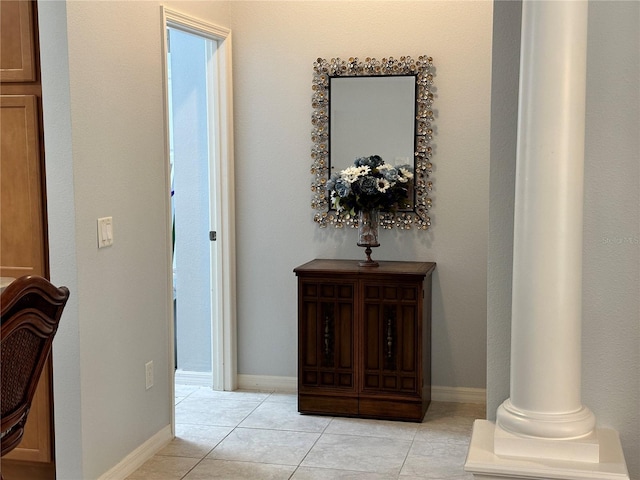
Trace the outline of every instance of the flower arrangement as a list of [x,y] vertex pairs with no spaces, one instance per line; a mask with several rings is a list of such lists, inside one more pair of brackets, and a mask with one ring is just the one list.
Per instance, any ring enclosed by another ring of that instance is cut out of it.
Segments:
[[376,209],[382,211],[394,211],[398,208],[404,208],[410,206],[408,200],[408,189],[409,183],[413,178],[413,169],[408,165],[394,166],[384,162],[380,156],[374,154],[373,156],[357,158],[352,166],[332,175],[326,185],[332,207],[340,213],[344,212],[354,215],[362,211]]

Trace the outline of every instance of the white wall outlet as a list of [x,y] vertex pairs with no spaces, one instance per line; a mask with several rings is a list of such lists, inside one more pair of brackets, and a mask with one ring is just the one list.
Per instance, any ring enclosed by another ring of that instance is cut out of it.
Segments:
[[98,219],[97,224],[98,244],[98,248],[102,248],[113,245],[113,222],[112,217],[104,217]]
[[148,390],[152,387],[154,382],[153,373],[153,361],[150,361],[145,364],[146,389]]

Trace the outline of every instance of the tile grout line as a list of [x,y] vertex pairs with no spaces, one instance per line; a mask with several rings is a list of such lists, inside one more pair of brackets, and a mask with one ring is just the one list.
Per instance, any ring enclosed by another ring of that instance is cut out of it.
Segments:
[[[205,458],[230,434],[234,430],[232,429],[218,442],[206,453],[202,456],[198,462],[197,462],[182,476],[180,480],[184,480],[196,467],[200,465]],[[194,393],[198,390],[193,390],[190,394],[184,397],[178,404],[190,397]]]
[[[313,444],[306,453],[300,461],[294,470],[289,478],[290,480],[294,476],[304,461],[312,450],[325,433],[330,424],[335,420],[335,417],[331,416],[329,421],[324,427],[318,436],[318,437],[313,443]],[[298,414],[300,414],[299,411],[298,409]]]
[[419,427],[424,421],[424,417],[416,428],[416,429],[413,433],[409,446],[399,470],[396,479],[400,479],[401,474],[404,467],[411,451],[414,445],[415,439],[417,435]]
[[409,446],[399,470],[396,478],[399,479],[410,453],[414,445],[415,438],[417,434],[417,429],[416,429],[409,445]]
[[[240,424],[271,396],[272,392],[270,392],[269,395],[260,401],[256,407],[244,417],[219,441],[195,464],[182,476],[180,480],[183,480],[209,456],[226,438],[238,428]],[[182,400],[184,400],[193,394],[196,390],[193,391]]]

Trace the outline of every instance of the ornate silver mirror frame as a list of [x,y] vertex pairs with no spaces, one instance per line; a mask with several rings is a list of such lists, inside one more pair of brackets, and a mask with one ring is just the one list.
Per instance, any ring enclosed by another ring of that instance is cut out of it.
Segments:
[[433,67],[432,58],[427,56],[419,56],[416,60],[406,55],[397,59],[391,57],[378,60],[374,58],[342,60],[338,58],[328,60],[320,58],[313,64],[312,137],[313,144],[312,151],[312,207],[316,212],[313,219],[321,227],[332,225],[338,228],[346,226],[357,227],[357,219],[347,214],[330,210],[326,188],[326,183],[330,175],[331,164],[330,153],[330,79],[337,77],[414,76],[416,88],[415,103],[415,121],[413,207],[411,211],[380,212],[380,225],[386,229],[394,228],[427,230],[432,225],[428,213],[432,201],[428,194],[432,189],[432,183],[429,179],[432,172],[432,147],[433,95],[431,88],[433,81]]

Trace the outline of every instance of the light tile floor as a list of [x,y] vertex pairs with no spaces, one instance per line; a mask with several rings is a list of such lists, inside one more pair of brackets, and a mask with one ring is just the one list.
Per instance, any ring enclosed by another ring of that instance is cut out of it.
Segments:
[[432,402],[422,424],[322,416],[300,415],[297,411],[296,394],[248,392],[215,392],[203,387],[176,385],[176,439],[132,474],[127,480],[203,480],[207,479],[244,480],[280,479],[303,480],[360,480],[473,479],[463,469],[473,421],[485,415],[483,405]]

